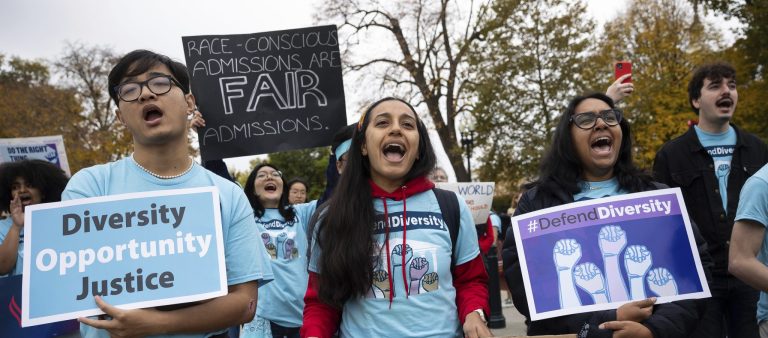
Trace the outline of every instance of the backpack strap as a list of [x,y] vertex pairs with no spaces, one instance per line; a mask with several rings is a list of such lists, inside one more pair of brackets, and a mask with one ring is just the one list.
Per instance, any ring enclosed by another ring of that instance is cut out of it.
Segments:
[[437,188],[432,189],[436,197],[444,221],[447,225],[450,236],[452,248],[451,253],[451,271],[455,266],[454,258],[456,242],[457,242],[460,225],[460,209],[458,199],[455,193],[453,192]]

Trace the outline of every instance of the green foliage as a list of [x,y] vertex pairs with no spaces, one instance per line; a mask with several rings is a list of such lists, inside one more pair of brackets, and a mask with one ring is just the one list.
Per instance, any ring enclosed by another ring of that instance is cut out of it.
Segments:
[[699,0],[705,9],[712,10],[737,19],[742,23],[744,27],[740,30],[741,36],[724,52],[724,59],[732,63],[737,71],[737,78],[739,99],[737,112],[734,117],[734,122],[748,131],[756,134],[764,140],[768,140],[768,107],[763,102],[763,98],[768,88],[766,81],[768,74],[768,51],[765,47],[768,43],[768,1],[762,0],[740,1],[708,0]]
[[663,143],[683,133],[687,129],[687,120],[696,118],[688,103],[687,85],[693,70],[699,64],[717,59],[719,55],[717,51],[723,48],[721,36],[714,26],[701,21],[690,6],[681,0],[635,0],[625,14],[606,24],[603,36],[599,38],[600,44],[590,59],[591,67],[586,67],[583,73],[593,89],[607,88],[613,80],[612,64],[617,60],[630,60],[633,64],[633,80],[635,91],[624,103],[625,116],[632,126],[635,149],[635,161],[640,167],[650,168],[655,155]]
[[475,49],[470,58],[476,77],[472,88],[478,96],[472,114],[476,121],[476,131],[483,136],[477,138],[483,153],[480,179],[496,181],[500,191],[515,191],[521,180],[533,178],[538,170],[538,164],[544,150],[551,140],[554,127],[567,99],[583,87],[581,72],[587,65],[585,57],[592,40],[591,32],[595,24],[585,15],[585,3],[560,0],[528,0],[515,2],[498,1],[493,4],[494,11],[509,11],[509,6],[513,6],[514,10],[501,27],[489,33],[484,42]]
[[0,54],[0,114],[0,138],[10,138],[55,135],[62,135],[67,149],[68,160],[72,173],[86,165],[90,164],[90,154],[82,151],[80,146],[83,133],[79,125],[83,122],[82,107],[73,90],[59,87],[49,84],[49,69],[43,62],[12,58],[8,60]]

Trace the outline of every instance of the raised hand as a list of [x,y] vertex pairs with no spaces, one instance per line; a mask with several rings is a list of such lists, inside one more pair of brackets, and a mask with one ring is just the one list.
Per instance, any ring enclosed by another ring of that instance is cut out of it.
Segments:
[[409,294],[412,295],[420,293],[420,279],[425,275],[429,268],[429,264],[426,258],[422,257],[417,257],[411,261],[409,269],[410,280],[409,289]]
[[678,291],[676,283],[672,274],[665,268],[659,267],[660,268],[655,268],[649,271],[647,277],[648,285],[650,290],[659,296],[674,296],[678,295]]
[[22,205],[20,197],[17,194],[11,201],[9,206],[10,208],[11,218],[13,226],[19,227],[19,230],[23,229],[24,225],[24,209]]
[[[393,283],[401,283],[396,285],[402,285],[403,282],[398,280],[402,274],[393,273],[396,271],[399,271],[403,266],[407,266],[412,256],[412,250],[410,246],[406,244],[404,248],[402,244],[398,244],[393,247],[391,256],[392,268],[392,277]],[[405,265],[403,265],[403,258],[405,262]],[[392,292],[396,292],[393,288]]]
[[295,250],[296,250],[295,245],[295,241],[292,239],[287,239],[284,245],[284,258],[289,260],[293,258],[292,255]]
[[625,266],[630,284],[631,298],[635,300],[646,298],[644,282],[645,276],[652,264],[652,258],[651,253],[645,246],[639,245],[634,245],[628,247],[625,253],[624,258]]
[[575,265],[581,257],[581,246],[575,239],[563,239],[556,242],[553,251],[555,264],[558,271],[563,270],[572,270]]
[[261,234],[261,238],[265,246],[270,243],[271,243],[271,237],[268,233],[264,232]]
[[201,112],[197,110],[193,110],[195,111],[190,114],[190,117],[188,117],[189,121],[189,127],[192,128],[197,128],[204,127],[205,125],[205,121],[202,116]]
[[558,277],[559,297],[561,308],[569,308],[581,305],[574,282],[573,272],[573,268],[580,258],[582,253],[580,244],[575,239],[561,239],[555,243],[553,250],[554,261],[557,271]]
[[606,91],[606,95],[610,97],[617,103],[621,101],[626,97],[630,95],[634,90],[633,84],[631,82],[625,83],[621,83],[626,79],[631,76],[631,72],[630,74],[625,74],[620,77],[613,82]]
[[574,278],[577,286],[591,295],[594,303],[597,304],[610,302],[609,300],[606,289],[603,275],[599,268],[594,263],[588,262],[576,266],[574,270]]
[[271,257],[272,259],[276,259],[277,257],[277,250],[276,246],[272,243],[268,243],[265,247],[268,253]]
[[390,289],[389,284],[389,275],[387,271],[381,270],[376,270],[373,274],[373,286],[379,290],[383,295],[384,298],[389,298]]
[[609,225],[601,228],[599,235],[599,245],[603,256],[618,256],[627,244],[626,234],[621,227],[617,226]]
[[437,290],[439,287],[439,277],[437,273],[435,272],[430,272],[423,276],[422,281],[422,286],[427,292],[431,292]]
[[598,237],[598,241],[604,262],[604,269],[609,298],[612,302],[627,301],[629,297],[623,277],[621,273],[618,259],[619,255],[627,243],[627,238],[626,234],[621,227],[613,225],[609,225],[601,228]]

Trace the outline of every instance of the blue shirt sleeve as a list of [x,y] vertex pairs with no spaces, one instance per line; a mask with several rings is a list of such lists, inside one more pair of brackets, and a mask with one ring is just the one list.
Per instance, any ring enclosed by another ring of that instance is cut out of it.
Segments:
[[501,232],[501,221],[500,217],[496,214],[495,213],[491,213],[490,216],[489,215],[493,227],[496,228],[499,233]]
[[742,189],[740,196],[739,203],[735,219],[736,221],[743,220],[750,220],[758,222],[764,226],[768,226],[768,182],[762,177],[758,177],[758,173],[748,179]]
[[225,245],[225,258],[227,270],[227,281],[228,285],[238,284],[258,279],[260,287],[274,279],[268,255],[260,240],[252,210],[243,191],[232,185],[230,193],[233,199],[229,202],[230,209],[230,221],[227,239]]

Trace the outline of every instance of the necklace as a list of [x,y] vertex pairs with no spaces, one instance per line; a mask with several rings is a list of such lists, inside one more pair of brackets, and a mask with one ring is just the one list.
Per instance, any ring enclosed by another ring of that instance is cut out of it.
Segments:
[[174,179],[183,176],[189,172],[190,172],[193,167],[195,162],[193,161],[192,160],[190,165],[187,169],[180,173],[175,175],[160,175],[153,172],[144,167],[136,161],[133,155],[131,155],[131,158],[134,163],[141,169],[147,173],[157,178],[162,179]]
[[588,189],[591,190],[597,190],[605,188],[604,186],[595,186],[591,184],[588,183],[586,184]]

